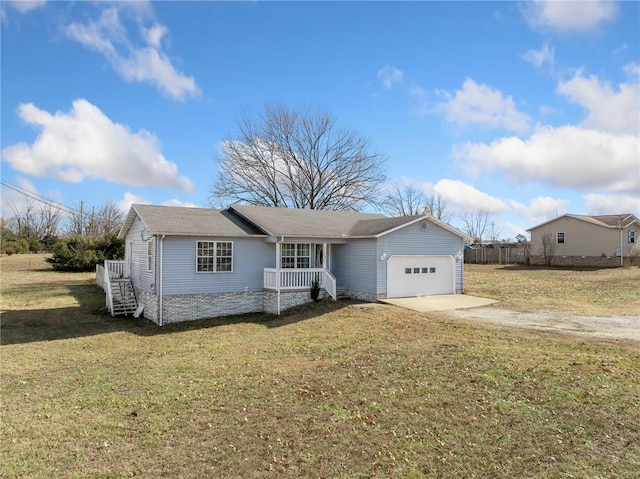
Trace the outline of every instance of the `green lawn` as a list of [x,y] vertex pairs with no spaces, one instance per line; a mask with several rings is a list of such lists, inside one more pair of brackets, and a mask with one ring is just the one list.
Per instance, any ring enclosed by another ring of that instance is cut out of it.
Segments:
[[[31,256],[28,270],[25,257],[2,258],[1,434],[0,478],[129,478],[272,478],[287,477],[348,478],[385,477],[416,478],[456,477],[495,478],[636,478],[640,463],[640,347],[583,341],[473,325],[442,316],[415,313],[389,306],[363,307],[324,302],[281,316],[252,315],[158,327],[146,320],[105,316],[103,292],[91,282],[95,275],[53,273]],[[489,267],[497,276],[519,272]]]

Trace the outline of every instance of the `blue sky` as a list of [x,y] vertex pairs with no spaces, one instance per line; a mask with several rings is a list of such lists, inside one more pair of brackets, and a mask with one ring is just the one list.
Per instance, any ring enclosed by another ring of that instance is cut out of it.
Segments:
[[[115,202],[125,209],[133,202],[207,207],[209,191],[216,177],[218,144],[235,130],[239,116],[246,112],[260,113],[266,103],[283,103],[293,108],[304,105],[331,111],[341,124],[369,138],[375,149],[387,158],[388,183],[413,184],[429,194],[439,193],[456,213],[488,210],[506,238],[559,214],[640,213],[640,2],[124,2],[2,2],[1,138],[2,146],[2,180],[69,206]],[[8,215],[26,199],[2,186],[2,213]]]

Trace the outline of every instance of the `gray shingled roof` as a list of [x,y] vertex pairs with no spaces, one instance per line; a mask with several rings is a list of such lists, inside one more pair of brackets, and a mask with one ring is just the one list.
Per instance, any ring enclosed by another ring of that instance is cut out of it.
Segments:
[[610,215],[570,215],[572,214],[566,216],[568,216],[580,219],[611,228],[626,227],[630,225],[637,220],[634,215],[630,214]]
[[422,216],[407,216],[403,217],[388,217],[377,219],[372,219],[360,220],[353,226],[349,232],[350,236],[360,237],[367,236],[375,236],[390,230],[418,220]]
[[427,216],[399,217],[390,218],[380,214],[318,210],[280,208],[242,205],[234,205],[223,211],[213,209],[160,206],[136,204],[132,206],[124,225],[120,232],[120,237],[124,237],[136,218],[139,217],[152,234],[161,234],[181,236],[214,236],[231,237],[262,236],[268,235],[295,238],[330,238],[375,237],[412,223],[424,218],[464,238],[463,234],[454,228]]
[[236,212],[249,221],[274,236],[304,237],[322,237],[326,238],[337,237],[345,237],[351,235],[351,231],[358,222],[369,220],[389,220],[385,216],[380,214],[319,210],[281,208],[241,205],[233,205],[229,209]]
[[328,238],[337,237],[372,237],[384,234],[402,226],[425,219],[465,239],[470,239],[460,231],[449,225],[427,216],[393,217],[387,217],[381,214],[334,211],[280,208],[242,205],[234,205],[229,208],[268,233],[275,236]]
[[208,208],[194,208],[148,205],[134,204],[119,235],[123,237],[131,226],[136,214],[137,214],[152,234],[160,234],[190,236],[211,236],[238,237],[258,235],[265,233],[239,221],[227,212]]

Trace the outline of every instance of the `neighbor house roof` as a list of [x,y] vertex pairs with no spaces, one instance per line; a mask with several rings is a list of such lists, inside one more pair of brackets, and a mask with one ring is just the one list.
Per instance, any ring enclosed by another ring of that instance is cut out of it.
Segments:
[[266,235],[263,231],[246,224],[224,211],[205,208],[193,208],[149,205],[133,204],[118,236],[124,237],[133,224],[135,217],[139,217],[151,234],[158,235],[207,236],[242,237],[260,235]]
[[540,224],[529,229],[526,231],[531,231],[563,218],[571,218],[589,223],[606,228],[616,229],[629,227],[634,223],[638,223],[640,226],[640,220],[632,214],[604,215],[584,215],[566,214],[564,215],[553,219]]

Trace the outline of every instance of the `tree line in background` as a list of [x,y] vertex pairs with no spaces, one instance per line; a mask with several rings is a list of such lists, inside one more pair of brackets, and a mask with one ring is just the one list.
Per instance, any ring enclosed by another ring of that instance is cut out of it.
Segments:
[[35,204],[29,203],[23,208],[12,207],[12,215],[0,218],[0,253],[9,255],[16,254],[47,252],[53,253],[48,260],[56,270],[87,271],[95,268],[95,264],[102,262],[106,259],[118,259],[124,257],[124,242],[116,237],[124,221],[124,216],[115,203],[106,202],[96,208],[85,209],[82,203],[79,208],[73,210],[63,209],[48,203]]

